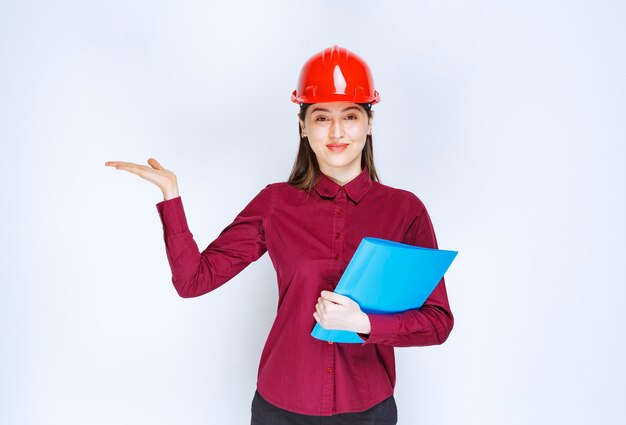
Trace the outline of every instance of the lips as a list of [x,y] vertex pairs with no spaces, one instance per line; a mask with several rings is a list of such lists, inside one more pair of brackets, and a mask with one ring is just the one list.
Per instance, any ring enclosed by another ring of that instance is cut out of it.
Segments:
[[344,150],[350,144],[340,143],[333,143],[326,145],[331,151],[336,152],[340,152]]

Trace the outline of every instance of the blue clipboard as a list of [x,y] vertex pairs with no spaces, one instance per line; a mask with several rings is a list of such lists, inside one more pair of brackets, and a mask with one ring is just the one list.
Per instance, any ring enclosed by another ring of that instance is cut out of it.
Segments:
[[[366,237],[363,238],[337,285],[334,292],[349,297],[358,303],[364,313],[380,313],[384,314],[397,313],[421,307],[440,281],[456,256],[458,252],[420,247],[378,238]],[[341,330],[327,330],[317,323],[310,334],[319,340],[348,343],[365,343],[356,332]]]

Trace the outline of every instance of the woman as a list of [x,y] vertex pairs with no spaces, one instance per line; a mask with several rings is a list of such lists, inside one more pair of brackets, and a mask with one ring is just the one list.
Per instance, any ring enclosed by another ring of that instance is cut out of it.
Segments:
[[[436,249],[437,243],[428,213],[420,200],[411,192],[386,186],[379,182],[374,164],[371,132],[374,113],[370,106],[380,101],[369,68],[361,58],[343,48],[333,46],[311,57],[301,71],[298,87],[292,94],[292,101],[301,105],[298,117],[300,136],[299,151],[288,181],[266,185],[203,252],[199,251],[188,227],[175,175],[152,158],[147,161],[150,167],[124,162],[108,162],[104,165],[128,171],[156,184],[163,192],[164,200],[156,204],[163,225],[166,250],[172,273],[172,282],[181,297],[196,297],[212,291],[229,280],[267,251],[277,272],[279,298],[277,315],[264,347],[259,365],[257,387],[252,404],[252,424],[393,424],[397,423],[397,412],[393,392],[395,385],[394,347],[434,345],[444,343],[454,325],[443,278],[421,308],[397,314],[372,314],[363,312],[357,303],[332,291],[363,237],[376,237]],[[310,334],[316,322],[328,329],[341,329],[357,332],[363,340],[362,344],[336,344],[315,339]]]

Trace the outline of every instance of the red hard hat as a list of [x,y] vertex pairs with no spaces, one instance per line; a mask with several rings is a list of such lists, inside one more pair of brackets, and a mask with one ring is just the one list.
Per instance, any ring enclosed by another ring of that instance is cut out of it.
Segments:
[[380,102],[380,96],[374,88],[373,79],[369,67],[362,58],[344,48],[334,45],[332,48],[328,48],[311,57],[304,65],[301,71],[297,88],[292,94],[291,99],[293,103],[317,103],[337,101],[348,101],[356,103],[369,103],[374,104]]

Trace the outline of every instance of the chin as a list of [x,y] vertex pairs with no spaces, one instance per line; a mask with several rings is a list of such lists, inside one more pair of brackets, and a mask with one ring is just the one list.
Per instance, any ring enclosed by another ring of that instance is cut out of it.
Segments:
[[325,162],[326,166],[334,168],[339,168],[350,167],[355,162],[355,158],[351,160],[337,161],[329,161]]

